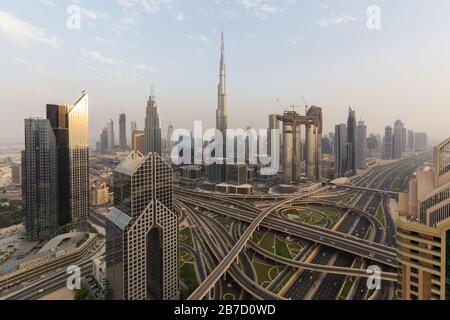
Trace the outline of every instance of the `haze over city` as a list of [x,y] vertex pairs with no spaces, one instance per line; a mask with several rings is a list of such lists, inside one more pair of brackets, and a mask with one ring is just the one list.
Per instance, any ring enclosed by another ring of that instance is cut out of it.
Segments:
[[[0,94],[3,113],[0,129],[0,142],[23,142],[23,119],[32,116],[45,117],[45,104],[50,103],[73,104],[83,89],[90,93],[90,142],[94,143],[109,118],[117,121],[120,111],[126,111],[128,120],[136,120],[141,128],[151,84],[155,85],[164,131],[170,121],[177,128],[192,128],[194,120],[203,120],[205,128],[214,127],[214,111],[217,105],[218,61],[221,29],[225,32],[229,127],[267,127],[267,114],[281,112],[277,97],[286,108],[293,103],[300,106],[298,111],[303,112],[304,101],[322,107],[324,111],[324,132],[334,131],[334,124],[346,121],[348,105],[356,110],[356,118],[365,120],[369,132],[383,134],[384,127],[399,118],[411,129],[428,132],[431,142],[446,138],[449,98],[446,94],[450,76],[450,44],[441,40],[449,37],[450,23],[447,18],[450,7],[448,0],[434,1],[432,5],[425,1],[377,1],[382,17],[380,30],[368,30],[366,10],[372,1],[311,1],[278,0],[183,1],[171,0],[134,1],[130,0],[108,1],[7,1],[0,2],[0,66],[3,78]],[[72,31],[66,26],[68,17],[67,8],[72,4],[79,6],[82,12],[81,29]],[[423,121],[431,114],[441,114],[432,121]]]

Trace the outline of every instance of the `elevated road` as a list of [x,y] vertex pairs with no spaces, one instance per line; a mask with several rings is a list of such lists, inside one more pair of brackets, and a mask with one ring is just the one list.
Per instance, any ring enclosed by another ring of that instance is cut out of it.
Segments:
[[292,198],[287,199],[275,204],[260,214],[250,225],[236,244],[208,277],[192,294],[187,300],[199,300],[203,298],[227,270],[245,247],[247,243],[258,228],[263,220],[266,218],[278,208],[283,205],[296,200],[313,195],[314,194],[329,189],[329,187],[325,187],[317,190],[316,191]]

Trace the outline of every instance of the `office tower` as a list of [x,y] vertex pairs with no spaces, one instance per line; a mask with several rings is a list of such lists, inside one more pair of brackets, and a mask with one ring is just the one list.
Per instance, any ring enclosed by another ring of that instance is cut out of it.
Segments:
[[415,135],[413,131],[411,130],[409,130],[408,133],[408,151],[410,152],[414,152],[415,150]]
[[347,161],[347,128],[345,124],[340,124],[335,126],[335,136],[334,134],[335,140],[334,147],[335,163],[335,174],[337,178],[345,176],[348,168]]
[[171,153],[172,150],[174,145],[173,146],[172,139],[172,135],[174,130],[173,125],[169,123],[168,129],[167,132],[166,147],[166,151],[169,153]]
[[331,154],[331,144],[329,139],[328,136],[324,136],[323,138],[322,136],[321,148],[322,146],[322,154]]
[[407,129],[403,127],[402,130],[402,142],[401,147],[402,153],[406,153],[407,151],[408,144],[407,143]]
[[22,183],[22,176],[21,165],[19,164],[14,164],[10,166],[11,170],[11,183],[15,185],[21,185]]
[[58,188],[59,210],[59,221],[60,227],[71,222],[81,222],[87,219],[89,212],[89,166],[88,162],[89,158],[88,139],[88,94],[84,92],[79,99],[74,105],[63,106],[59,105],[47,105],[47,118],[50,122],[56,139],[58,163]]
[[322,122],[322,109],[315,106],[311,106],[306,113],[306,117],[313,119],[310,123],[306,124],[306,168],[306,176],[308,180],[315,181],[319,181],[321,178],[321,164],[322,156],[321,152]]
[[151,93],[148,100],[146,109],[145,130],[144,129],[145,139],[144,148],[145,154],[155,152],[160,155],[162,154],[161,145],[161,127],[160,122],[159,107],[156,102],[156,99],[153,87]]
[[115,149],[115,138],[114,127],[114,123],[112,119],[110,119],[107,124],[107,148],[110,152],[111,151]]
[[[276,114],[272,114],[270,115],[269,116],[269,124],[267,138],[267,155],[271,156],[272,154],[272,149],[271,151],[272,143],[272,130],[280,130],[280,123],[278,119]],[[281,147],[281,134],[278,142],[278,146]]]
[[[408,192],[409,203],[413,204],[412,209],[418,210],[412,213],[405,209],[406,215],[401,213],[397,221],[398,273],[399,282],[397,287],[398,295],[405,300],[450,300],[450,283],[448,279],[448,271],[450,267],[450,160],[448,156],[450,152],[450,137],[434,148],[434,168],[426,167],[419,171],[415,183],[415,189]],[[422,179],[420,172],[427,173],[427,179]],[[403,211],[404,204],[401,200],[398,207]]]
[[[137,130],[137,125],[136,120],[135,122],[134,120],[130,122],[131,135],[130,138],[132,144],[133,142],[133,132]],[[133,150],[133,145],[132,148]]]
[[178,217],[173,211],[172,168],[156,153],[149,153],[145,156],[137,152],[133,152],[114,169],[114,206],[107,215],[106,230],[106,260],[107,298],[114,300],[170,300],[179,299],[180,290],[179,285],[179,230]]
[[367,160],[366,156],[367,144],[367,128],[364,123],[363,121],[359,121],[358,124],[358,137],[357,158],[357,162],[358,168],[362,169],[366,169],[367,167]]
[[357,160],[358,156],[357,152],[358,152],[357,148],[358,144],[358,135],[356,119],[356,115],[355,111],[349,108],[349,114],[347,122],[347,151],[348,155],[347,159],[348,169],[351,170],[353,175],[357,175]]
[[25,119],[25,149],[22,153],[22,171],[23,175],[22,194],[22,204],[27,238],[34,240],[49,238],[53,236],[58,229],[58,171],[57,148],[55,136],[49,121],[45,119]]
[[144,154],[144,152],[145,146],[144,148],[145,142],[145,135],[144,131],[140,130],[135,130],[133,133],[133,138],[132,147],[134,151],[137,151],[143,154]]
[[426,150],[428,145],[428,138],[426,133],[415,133],[415,151],[417,152],[421,152]]
[[367,147],[371,152],[379,150],[380,146],[379,147],[379,142],[377,138],[374,134],[370,134],[369,138],[367,138]]
[[403,140],[404,124],[399,120],[397,120],[394,125],[393,140],[393,159],[400,159],[402,155],[403,144]]
[[393,131],[391,126],[386,126],[385,129],[385,135],[383,145],[383,159],[386,160],[391,160],[393,157]]
[[[226,81],[226,74],[225,55],[224,36],[222,32],[221,47],[220,72],[219,84],[218,85],[218,107],[216,111],[216,129],[222,132],[223,137],[225,138],[227,129],[228,128],[227,123],[227,104]],[[224,151],[225,147],[226,143],[224,143]]]
[[105,127],[102,131],[100,138],[100,148],[102,154],[108,150],[108,129],[106,128]]
[[228,164],[226,167],[226,180],[227,184],[238,186],[242,185],[247,184],[247,165],[243,164]]
[[330,145],[331,151],[330,149],[330,154],[334,154],[334,143],[335,141],[334,132],[330,132],[328,135],[329,143],[330,141]]
[[127,148],[126,129],[126,117],[125,113],[121,113],[119,116],[119,145],[122,150]]

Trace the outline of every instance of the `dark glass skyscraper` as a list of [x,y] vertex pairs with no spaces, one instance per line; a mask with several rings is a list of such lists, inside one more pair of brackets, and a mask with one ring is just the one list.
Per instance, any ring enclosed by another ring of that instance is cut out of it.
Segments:
[[125,149],[127,148],[126,129],[126,117],[125,113],[121,113],[119,116],[119,143],[120,149]]
[[349,108],[349,114],[347,124],[347,129],[348,155],[347,159],[348,163],[348,169],[352,171],[353,175],[357,175],[357,161],[358,139],[358,133],[357,128],[356,115],[355,111]]
[[22,173],[23,177],[22,190],[22,203],[25,220],[26,235],[30,239],[36,240],[48,238],[54,235],[58,228],[58,168],[56,139],[49,121],[45,119],[25,119],[25,149],[22,153]]
[[88,152],[88,94],[83,92],[79,100],[73,105],[66,106],[60,105],[47,105],[47,119],[49,120],[55,136],[58,161],[58,190],[59,212],[59,225],[63,226],[69,223],[83,221],[87,219],[89,212],[89,185]]

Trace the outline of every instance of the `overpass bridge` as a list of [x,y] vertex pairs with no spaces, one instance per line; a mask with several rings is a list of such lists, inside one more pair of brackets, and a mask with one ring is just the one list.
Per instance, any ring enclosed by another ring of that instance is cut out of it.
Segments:
[[350,185],[346,184],[344,185],[339,185],[339,187],[357,190],[362,191],[377,193],[382,194],[386,196],[391,196],[396,198],[397,199],[398,199],[399,193],[387,190],[378,189],[372,188],[363,187],[354,185]]

